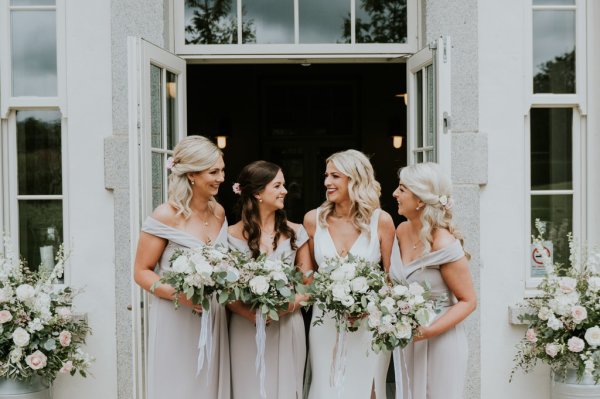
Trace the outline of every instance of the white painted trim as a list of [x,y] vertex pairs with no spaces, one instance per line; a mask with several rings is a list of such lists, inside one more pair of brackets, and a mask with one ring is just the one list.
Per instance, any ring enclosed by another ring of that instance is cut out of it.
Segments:
[[[8,119],[0,119],[0,228],[2,232],[9,232],[9,224],[8,224],[10,212],[9,207],[8,173],[9,169],[8,160]],[[0,244],[0,250],[4,247]]]
[[350,10],[351,18],[351,26],[350,30],[351,36],[350,44],[355,46],[356,42],[356,0],[351,0],[350,2],[351,6]]
[[588,81],[586,72],[587,60],[587,26],[586,15],[587,9],[586,4],[586,0],[577,0],[576,21],[576,92],[578,99],[578,104],[582,115],[587,115],[587,81]]
[[[407,161],[409,165],[415,163],[416,155],[420,148],[415,146],[417,142],[416,133],[416,126],[415,122],[417,118],[417,108],[416,104],[417,98],[417,82],[416,73],[422,70],[433,63],[433,52],[429,47],[425,47],[411,57],[407,61],[407,91],[408,95],[407,116],[407,123],[408,127],[407,136]],[[423,93],[427,89],[423,86]],[[420,100],[423,101],[422,97]]]
[[[451,86],[451,39],[448,35],[437,40],[437,45],[434,73],[436,77],[436,89],[434,102],[436,102],[435,115],[436,119],[436,132],[437,138],[436,142],[437,150],[437,162],[441,165],[448,176],[451,176],[451,167],[452,169],[451,154],[452,149],[451,142],[452,133]],[[448,126],[444,127],[447,120]]]
[[0,118],[7,119],[9,110],[9,100],[11,93],[11,66],[10,61],[11,57],[10,34],[10,21],[9,0],[0,0]]
[[[295,38],[295,43],[283,44],[242,44],[242,31],[241,27],[242,19],[242,0],[237,0],[238,26],[238,44],[212,45],[186,45],[184,29],[185,23],[185,9],[183,1],[175,1],[174,16],[175,53],[179,55],[199,59],[225,57],[239,58],[239,56],[266,57],[274,60],[285,59],[291,56],[298,56],[320,58],[335,55],[351,54],[355,56],[370,55],[391,54],[395,56],[406,54],[412,54],[417,51],[418,35],[418,12],[417,8],[418,4],[417,0],[407,0],[407,42],[395,44],[355,44],[355,17],[351,19],[351,44],[299,44]],[[355,0],[351,0],[351,16],[355,16]],[[295,10],[294,20],[297,24],[299,20],[297,7]],[[294,31],[300,28],[295,25]]]

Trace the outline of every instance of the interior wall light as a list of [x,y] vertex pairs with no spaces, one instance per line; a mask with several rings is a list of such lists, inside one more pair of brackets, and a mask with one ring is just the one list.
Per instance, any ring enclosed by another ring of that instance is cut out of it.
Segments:
[[168,97],[173,99],[177,97],[177,86],[176,82],[167,82],[166,85],[166,89]]
[[398,93],[400,94],[396,94],[395,97],[402,97],[404,100],[404,104],[407,105],[408,101],[408,94],[406,93]]
[[227,142],[227,136],[216,136],[217,143],[217,147],[220,149],[222,149],[226,148]]
[[392,135],[392,144],[395,149],[400,149],[403,143],[403,136],[398,135],[394,135],[393,137]]

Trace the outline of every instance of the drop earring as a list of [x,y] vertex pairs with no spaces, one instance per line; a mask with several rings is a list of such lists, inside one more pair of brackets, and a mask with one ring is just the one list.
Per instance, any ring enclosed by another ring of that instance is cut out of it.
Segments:
[[194,180],[190,180],[190,184],[193,185],[195,185],[195,181]]

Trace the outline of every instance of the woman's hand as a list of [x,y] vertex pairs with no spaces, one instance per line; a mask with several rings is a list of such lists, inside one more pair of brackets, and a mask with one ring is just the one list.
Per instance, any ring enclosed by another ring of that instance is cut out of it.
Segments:
[[186,295],[182,293],[183,294],[180,294],[178,298],[178,302],[182,305],[192,309],[193,313],[201,314],[203,310],[201,305],[197,305],[187,298]]

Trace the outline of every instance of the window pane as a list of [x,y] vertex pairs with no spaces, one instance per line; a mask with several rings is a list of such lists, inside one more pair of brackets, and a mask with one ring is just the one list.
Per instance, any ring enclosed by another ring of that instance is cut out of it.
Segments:
[[164,179],[163,179],[165,171],[163,159],[163,154],[157,153],[152,153],[152,203],[153,209],[164,202]]
[[350,43],[351,39],[350,25],[350,18],[351,4],[350,0],[299,0],[299,39],[300,43]]
[[426,151],[426,162],[436,162],[435,151],[433,150],[430,150]]
[[19,247],[20,253],[27,261],[28,266],[33,270],[37,270],[41,263],[44,268],[49,269],[54,266],[54,257],[59,244],[62,242],[63,234],[63,225],[62,204],[62,200],[21,200],[18,205],[19,211]]
[[405,43],[407,38],[407,0],[401,0],[373,1],[371,0],[356,0],[356,43]]
[[575,0],[533,0],[533,5],[575,5]]
[[167,105],[166,103],[167,113],[166,117],[167,121],[167,145],[170,150],[173,148],[177,141],[178,122],[177,117],[177,75],[171,72],[167,71],[166,81],[167,79]]
[[534,93],[574,93],[576,80],[575,67],[575,11],[533,11],[533,79]]
[[417,152],[415,155],[416,163],[423,163],[423,152]]
[[56,11],[11,11],[12,74],[12,96],[57,96],[57,61],[56,38]]
[[568,263],[569,253],[569,249],[567,237],[567,233],[572,232],[572,217],[573,213],[572,206],[572,195],[552,195],[536,196],[531,196],[531,229],[532,235],[537,235],[537,231],[534,224],[537,217],[546,224],[546,232],[544,235],[545,239],[553,243],[553,258],[555,262]]
[[16,115],[17,119],[17,149],[18,193],[22,195],[60,195],[62,191],[61,134],[61,116],[59,111],[18,111]]
[[243,33],[243,43],[271,44],[278,43],[294,43],[294,0],[243,0],[243,15],[242,17],[244,26]]
[[237,43],[237,2],[234,0],[185,0],[185,44],[228,44]]
[[56,1],[57,0],[11,0],[11,6],[51,6],[55,5]]
[[423,147],[423,74],[422,70],[416,73],[415,75],[417,90],[415,98],[416,114],[416,119],[414,124],[415,128],[416,142],[416,147],[419,148]]
[[426,146],[436,146],[435,134],[436,130],[436,121],[435,114],[436,116],[435,101],[435,76],[433,68],[433,64],[426,67],[427,91],[427,123],[426,142]]
[[163,143],[162,136],[162,73],[162,69],[154,65],[151,65],[151,72],[150,81],[151,89],[150,93],[151,99],[150,109],[151,127],[151,146],[155,148],[162,148]]
[[531,186],[533,190],[572,189],[572,118],[573,112],[571,108],[566,109],[560,108],[541,109],[533,108],[531,112]]

